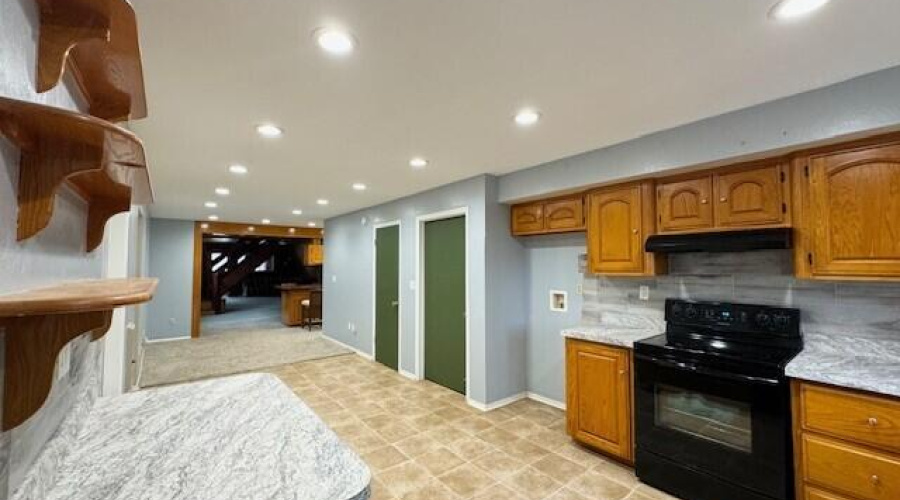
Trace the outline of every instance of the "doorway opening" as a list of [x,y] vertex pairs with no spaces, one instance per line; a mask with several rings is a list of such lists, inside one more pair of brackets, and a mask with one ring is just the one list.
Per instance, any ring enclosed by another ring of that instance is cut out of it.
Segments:
[[466,249],[467,227],[467,210],[463,208],[455,210],[418,217],[417,243],[419,259],[418,266],[417,326],[418,362],[417,372],[421,377],[460,393],[468,396],[469,364],[468,348],[469,344],[468,299],[468,258]]

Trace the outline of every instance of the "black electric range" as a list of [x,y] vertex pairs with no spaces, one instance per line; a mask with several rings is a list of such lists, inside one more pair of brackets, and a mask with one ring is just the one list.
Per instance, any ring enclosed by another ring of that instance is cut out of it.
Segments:
[[666,303],[666,333],[634,344],[635,369],[636,473],[646,483],[689,500],[787,500],[793,498],[793,483],[790,387],[784,372],[786,364],[802,350],[799,310],[755,305],[669,299]]

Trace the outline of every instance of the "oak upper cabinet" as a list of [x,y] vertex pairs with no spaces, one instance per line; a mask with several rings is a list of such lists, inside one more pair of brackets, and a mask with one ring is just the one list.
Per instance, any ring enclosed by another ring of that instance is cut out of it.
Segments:
[[663,232],[708,229],[713,227],[712,181],[708,175],[699,178],[661,182],[657,186],[659,222],[659,230]]
[[511,212],[512,233],[515,235],[520,235],[539,234],[543,232],[545,227],[544,220],[544,206],[542,202],[528,204],[516,205],[512,207]]
[[315,266],[322,265],[324,261],[324,245],[319,241],[312,241],[306,245],[304,252],[304,263],[308,266]]
[[750,226],[781,225],[790,222],[787,199],[789,192],[787,166],[780,163],[761,167],[752,167],[729,172],[716,173],[713,178],[715,197],[715,226],[723,228],[734,228]]
[[791,222],[789,209],[790,188],[788,165],[779,162],[727,168],[699,175],[683,176],[657,181],[657,196],[658,224],[660,232],[689,232],[713,230],[727,230],[768,226],[789,226]]
[[577,441],[627,462],[633,462],[631,355],[629,350],[573,339],[566,339],[566,371],[567,429],[570,436]]
[[654,218],[655,210],[652,181],[643,182],[605,188],[591,192],[588,197],[588,224],[587,228],[588,250],[588,259],[590,271],[595,274],[640,276],[657,274],[662,271],[661,266],[664,260],[644,251],[644,242],[655,230]]
[[516,205],[511,208],[511,230],[514,235],[520,236],[580,231],[584,230],[584,203],[582,194]]
[[803,170],[806,183],[801,193],[805,198],[801,204],[803,231],[806,255],[798,255],[801,264],[804,259],[812,277],[844,277],[870,279],[884,278],[900,279],[900,141],[855,149],[822,153],[810,156],[799,164]]

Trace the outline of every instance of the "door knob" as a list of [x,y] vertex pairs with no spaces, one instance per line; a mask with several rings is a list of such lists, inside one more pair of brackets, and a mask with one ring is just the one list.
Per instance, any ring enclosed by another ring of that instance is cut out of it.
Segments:
[[399,302],[397,301],[392,301],[391,304],[392,306],[397,307],[399,304]]

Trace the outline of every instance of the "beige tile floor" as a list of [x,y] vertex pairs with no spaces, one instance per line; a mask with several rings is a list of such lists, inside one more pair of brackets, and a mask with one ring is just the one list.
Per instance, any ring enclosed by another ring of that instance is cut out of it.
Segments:
[[463,396],[427,381],[411,381],[379,364],[353,355],[282,366],[272,370],[330,426],[363,457],[373,471],[372,500],[452,500],[467,499],[490,500],[583,500],[666,500],[674,498],[637,482],[632,471],[572,443],[566,434],[564,412],[530,400],[523,400],[490,412],[482,412],[467,405]]

